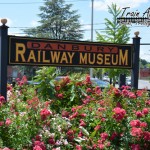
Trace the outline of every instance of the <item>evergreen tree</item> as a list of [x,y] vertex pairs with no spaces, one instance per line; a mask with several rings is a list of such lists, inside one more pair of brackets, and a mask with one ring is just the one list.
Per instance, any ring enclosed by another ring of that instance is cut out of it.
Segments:
[[[83,35],[83,31],[80,29],[81,27],[79,20],[80,16],[77,14],[77,10],[71,10],[72,6],[72,4],[65,4],[65,1],[63,0],[44,0],[44,5],[40,7],[40,9],[41,13],[37,15],[40,17],[40,22],[39,20],[40,25],[34,28],[25,29],[24,32],[29,36],[40,38],[45,38],[61,40],[78,40],[82,39]],[[66,74],[66,72],[71,72],[70,67],[64,67],[62,68],[63,72],[61,73]],[[79,68],[74,68],[74,72],[77,69]],[[29,67],[24,67],[27,68]]]
[[[112,3],[111,6],[108,6],[108,11],[112,16],[112,20],[110,20],[107,18],[105,18],[105,29],[104,34],[101,34],[97,32],[97,40],[101,42],[116,43],[122,44],[126,44],[129,40],[130,39],[129,35],[130,31],[128,27],[125,25],[121,25],[117,23],[117,19],[121,14],[121,9],[117,7],[117,5]],[[115,85],[115,83],[120,74],[125,74],[129,73],[129,71],[125,69],[110,69],[106,68],[108,69],[104,69],[104,72],[107,72],[110,78],[113,78],[113,81]]]
[[76,10],[71,10],[72,4],[65,4],[65,1],[63,0],[44,0],[44,6],[41,6],[40,9],[41,13],[38,16],[42,19],[39,21],[40,25],[34,28],[32,28],[24,30],[25,33],[30,36],[36,37],[53,39],[70,40],[78,40],[82,38],[83,36],[83,31],[79,28],[81,28],[79,21],[80,16],[78,15]]

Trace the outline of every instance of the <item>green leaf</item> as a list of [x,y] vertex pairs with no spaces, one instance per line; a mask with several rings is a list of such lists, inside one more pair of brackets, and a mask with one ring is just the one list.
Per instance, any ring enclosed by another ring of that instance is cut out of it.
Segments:
[[92,138],[95,137],[95,136],[97,132],[97,130],[94,130],[91,135],[90,137]]
[[89,133],[84,127],[80,126],[79,129],[81,129],[82,133],[86,136],[89,136]]

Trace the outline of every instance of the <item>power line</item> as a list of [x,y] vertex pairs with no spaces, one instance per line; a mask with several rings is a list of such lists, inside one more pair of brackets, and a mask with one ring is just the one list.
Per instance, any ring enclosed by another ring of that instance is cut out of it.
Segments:
[[[13,26],[15,27],[8,27],[11,28],[22,29],[33,28],[37,28],[35,27],[17,27]],[[143,27],[141,28],[145,27],[148,28],[145,26],[131,26],[128,28],[132,28],[141,27],[139,28]],[[96,23],[92,25],[95,25],[93,26],[104,24],[106,23]],[[81,26],[85,26],[89,25],[90,26],[92,24],[81,24]],[[96,29],[94,30],[98,30],[100,29]],[[85,28],[85,30],[86,30],[86,29]],[[90,30],[90,29],[89,28],[89,30]],[[103,28],[103,30],[104,30],[104,29]],[[106,30],[106,29],[105,28],[105,30]]]
[[16,4],[14,5],[19,4],[35,4],[44,3],[42,2],[24,2],[16,3],[18,2],[14,3],[16,2],[12,3],[0,3],[1,4],[7,5]]
[[[43,2],[18,2],[8,3],[10,2],[7,3],[3,2],[5,3],[0,3],[0,4],[5,5],[9,5],[22,4],[36,4],[45,3]],[[90,1],[88,0],[68,0],[64,2],[73,2],[86,1]]]
[[[97,30],[102,31],[110,31],[106,29],[102,29],[96,28],[98,29],[92,29],[95,31],[99,31]],[[80,29],[83,31],[91,31],[91,29]],[[14,34],[26,34],[24,33],[11,33]],[[149,34],[149,33],[148,32],[148,34]]]
[[[17,27],[13,26],[15,27],[8,27],[11,28],[33,28],[31,27]],[[93,25],[99,25],[104,24],[106,23],[96,23],[94,24]],[[92,24],[81,24],[81,26],[91,25]]]

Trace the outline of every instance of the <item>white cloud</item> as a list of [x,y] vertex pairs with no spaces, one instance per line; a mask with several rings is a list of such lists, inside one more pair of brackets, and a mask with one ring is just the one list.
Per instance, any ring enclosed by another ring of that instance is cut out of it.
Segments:
[[80,20],[80,24],[82,25],[81,28],[83,30],[91,30],[91,25],[86,23],[86,22],[83,21],[85,20]]
[[86,25],[82,26],[82,30],[91,30],[91,25],[89,24],[90,25],[86,24],[88,25],[84,24]]
[[111,5],[113,3],[117,4],[117,6],[119,6],[121,8],[128,7],[132,8],[136,8],[139,7],[142,3],[146,3],[150,0],[95,0],[94,3],[94,9],[97,10],[103,10],[107,11],[108,9],[108,5]]
[[150,45],[141,45],[140,48],[140,58],[144,59],[149,62],[150,62],[150,48],[149,47]]
[[38,26],[39,24],[37,21],[33,20],[31,22],[31,26],[34,27]]

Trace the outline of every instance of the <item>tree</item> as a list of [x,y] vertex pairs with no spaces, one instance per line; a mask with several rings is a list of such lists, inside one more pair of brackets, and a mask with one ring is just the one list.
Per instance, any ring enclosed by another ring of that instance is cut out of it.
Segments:
[[[83,31],[80,29],[81,27],[79,20],[80,16],[77,14],[77,10],[71,10],[72,4],[65,4],[65,1],[63,0],[44,0],[44,6],[41,6],[40,9],[41,13],[37,15],[40,17],[40,22],[39,20],[40,25],[34,28],[25,29],[24,32],[29,36],[41,38],[45,38],[61,40],[80,40],[83,36]],[[66,67],[63,67],[63,69],[66,73],[67,72],[71,70]]]
[[141,65],[143,69],[148,63],[145,59],[140,59]]
[[[129,40],[129,35],[130,31],[128,27],[125,25],[121,25],[117,23],[117,19],[120,15],[121,13],[121,9],[117,7],[117,5],[113,3],[110,5],[112,6],[108,6],[108,11],[112,16],[112,21],[107,18],[105,18],[105,27],[106,25],[105,29],[104,34],[99,34],[101,33],[96,32],[97,36],[97,40],[101,42],[117,43],[122,44],[126,44]],[[104,72],[107,72],[110,78],[113,78],[114,85],[116,81],[116,76],[118,79],[120,73],[121,74],[126,74],[128,71],[125,69],[104,69]]]
[[65,4],[65,1],[63,0],[44,0],[44,6],[41,6],[40,9],[41,13],[37,15],[42,19],[39,21],[40,25],[34,28],[31,28],[24,30],[25,33],[30,36],[44,38],[56,39],[67,40],[78,40],[82,38],[83,36],[83,31],[79,28],[81,28],[79,21],[80,16],[78,15],[76,10],[71,10],[72,4]]

